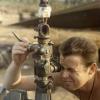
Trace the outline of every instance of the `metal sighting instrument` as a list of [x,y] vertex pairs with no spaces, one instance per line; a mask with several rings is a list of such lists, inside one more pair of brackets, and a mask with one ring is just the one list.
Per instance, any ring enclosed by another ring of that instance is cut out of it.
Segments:
[[37,85],[35,95],[35,100],[51,100],[51,92],[53,85],[53,80],[51,74],[53,72],[57,72],[61,70],[61,65],[54,60],[53,59],[53,44],[50,39],[49,32],[49,25],[47,23],[49,17],[50,19],[51,12],[51,8],[48,4],[48,0],[40,0],[39,14],[39,18],[40,20],[39,19],[38,30],[38,36],[34,37],[38,39],[38,44],[29,46],[29,51],[34,51],[33,57],[34,59],[34,73],[36,77],[35,81],[36,83],[36,87]]

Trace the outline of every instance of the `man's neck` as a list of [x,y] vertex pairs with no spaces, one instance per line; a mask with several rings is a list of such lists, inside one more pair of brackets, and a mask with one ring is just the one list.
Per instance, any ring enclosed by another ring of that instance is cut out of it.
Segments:
[[90,98],[92,94],[93,90],[94,92],[95,83],[95,79],[96,75],[94,75],[83,87],[73,92],[73,93],[79,97],[80,98],[84,98],[81,100],[86,100],[86,98]]
[[94,84],[95,79],[95,75],[90,79],[89,80],[84,86],[79,89],[77,89],[81,92],[87,93],[90,92]]

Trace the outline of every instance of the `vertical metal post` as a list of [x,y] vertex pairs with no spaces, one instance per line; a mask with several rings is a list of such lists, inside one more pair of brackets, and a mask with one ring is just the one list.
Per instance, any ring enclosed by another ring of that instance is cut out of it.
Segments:
[[50,71],[50,64],[51,50],[52,52],[51,48],[52,48],[49,42],[48,31],[49,33],[49,24],[48,26],[47,21],[50,16],[51,12],[51,8],[48,4],[48,0],[40,0],[39,9],[39,18],[41,19],[41,23],[39,23],[38,28],[39,35],[37,36],[38,40],[38,43],[39,49],[36,54],[36,56],[34,62],[34,66],[35,76],[37,77],[36,80],[36,87],[37,85],[35,95],[35,100],[51,100],[51,88],[50,86],[51,82],[48,78],[48,77],[47,73],[48,75]]

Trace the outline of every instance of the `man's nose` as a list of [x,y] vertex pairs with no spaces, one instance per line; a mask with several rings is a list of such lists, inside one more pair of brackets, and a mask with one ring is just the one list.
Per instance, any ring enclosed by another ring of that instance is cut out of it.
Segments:
[[60,63],[63,64],[64,62],[64,57],[62,56],[60,56]]

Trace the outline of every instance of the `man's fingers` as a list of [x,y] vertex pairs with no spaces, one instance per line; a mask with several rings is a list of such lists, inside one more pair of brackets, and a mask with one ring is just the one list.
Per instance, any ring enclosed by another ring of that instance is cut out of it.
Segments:
[[24,50],[19,49],[12,51],[12,54],[25,54],[27,52]]
[[13,46],[17,46],[26,47],[27,49],[28,43],[27,42],[19,42],[17,43]]
[[22,37],[22,41],[26,43],[30,43],[29,42],[28,38],[24,37],[23,39]]
[[27,51],[27,48],[19,46],[15,46],[12,51],[12,54],[17,54],[22,52],[22,55],[24,52],[24,55]]

